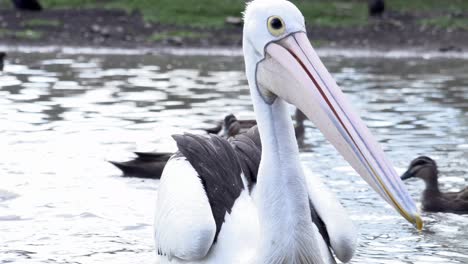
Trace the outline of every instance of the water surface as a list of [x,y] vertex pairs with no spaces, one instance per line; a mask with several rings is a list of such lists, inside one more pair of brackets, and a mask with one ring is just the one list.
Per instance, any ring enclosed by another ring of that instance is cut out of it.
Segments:
[[[199,133],[201,128],[210,127],[227,113],[248,117],[253,115],[241,57],[225,57],[150,55],[99,55],[11,53],[5,71],[0,77],[0,263],[156,263],[152,237],[152,216],[159,181],[124,178],[105,160],[124,160],[131,157],[131,151],[173,151],[175,147],[170,135],[187,131]],[[457,190],[468,185],[468,141],[468,61],[451,59],[387,59],[327,57],[324,61],[382,145],[399,172],[403,172],[410,160],[421,154],[432,156],[440,165],[442,190]],[[306,139],[301,149],[304,163],[322,176],[328,185],[336,192],[360,230],[360,244],[353,263],[468,263],[468,217],[449,214],[422,214],[427,224],[423,232],[418,232],[391,209],[359,178],[311,124],[307,122]],[[417,201],[424,184],[413,179],[406,184]]]

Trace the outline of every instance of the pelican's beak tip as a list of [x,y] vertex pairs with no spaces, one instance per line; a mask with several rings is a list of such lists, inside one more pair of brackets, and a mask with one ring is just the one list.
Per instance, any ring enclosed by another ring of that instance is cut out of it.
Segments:
[[422,219],[420,215],[421,214],[417,214],[415,217],[415,224],[418,231],[422,231],[422,230],[424,226],[424,224]]

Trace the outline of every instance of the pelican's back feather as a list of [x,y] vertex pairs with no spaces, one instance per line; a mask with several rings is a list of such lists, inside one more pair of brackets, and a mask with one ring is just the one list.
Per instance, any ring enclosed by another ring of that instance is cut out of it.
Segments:
[[259,134],[257,126],[254,126],[244,133],[236,136],[230,139],[232,145],[239,159],[240,165],[248,184],[250,191],[255,184],[256,184],[258,171],[259,166],[261,158],[261,143]]
[[230,213],[235,201],[239,196],[244,187],[242,180],[241,173],[242,173],[237,156],[235,152],[227,140],[216,135],[205,136],[190,134],[173,135],[180,152],[187,159],[198,174],[205,190],[216,224],[216,229],[215,242],[223,224],[226,213]]

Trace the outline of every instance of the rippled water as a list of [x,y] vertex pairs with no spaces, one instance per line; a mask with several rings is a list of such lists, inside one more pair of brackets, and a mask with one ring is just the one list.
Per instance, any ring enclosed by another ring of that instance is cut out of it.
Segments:
[[[171,134],[210,126],[229,112],[252,117],[252,108],[243,72],[242,59],[238,57],[189,57],[141,55],[124,56],[16,53],[11,53],[4,73],[0,77],[0,263],[154,263],[156,259],[153,249],[152,224],[154,202],[158,181],[124,178],[105,160],[124,160],[131,157],[131,151],[174,150]],[[439,164],[442,176],[440,180],[444,190],[457,190],[468,184],[468,141],[468,62],[461,60],[385,59],[329,58],[324,61],[379,140],[399,171],[403,171],[411,159],[421,154],[432,156]],[[323,139],[318,130],[308,123],[306,140],[303,148],[302,160],[314,170],[322,174],[331,188],[337,193],[359,227],[361,235],[359,249],[352,263],[468,263],[468,217],[449,214],[423,214],[426,224],[424,232],[418,232],[380,200]],[[408,181],[408,188],[417,201],[423,186],[422,182]]]

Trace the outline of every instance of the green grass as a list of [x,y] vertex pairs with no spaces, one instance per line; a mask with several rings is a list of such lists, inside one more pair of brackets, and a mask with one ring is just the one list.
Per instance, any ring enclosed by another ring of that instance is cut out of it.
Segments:
[[[401,11],[424,12],[433,12],[437,14],[442,12],[449,13],[464,13],[468,12],[468,0],[447,0],[443,1],[439,0],[387,0],[386,4],[392,8],[392,9]],[[451,16],[452,15],[442,15],[435,17],[423,19],[419,20],[419,24],[426,26],[448,29],[463,29],[468,30],[468,18]]]
[[[95,7],[124,9],[129,12],[140,12],[146,21],[166,24],[190,26],[201,28],[211,27],[218,28],[225,26],[225,17],[230,16],[240,16],[245,6],[245,0],[42,0],[41,2],[45,8],[82,8]],[[292,0],[303,13],[309,25],[315,25],[329,27],[352,26],[367,24],[367,0]],[[468,0],[386,0],[387,8],[395,10],[416,12],[421,11],[448,12],[464,12],[468,11]],[[464,27],[464,21],[458,19],[450,20],[443,18],[438,18],[421,22],[428,25],[456,27]]]
[[43,33],[38,31],[29,30],[15,31],[10,30],[0,29],[0,37],[15,36],[13,37],[24,39],[35,40],[41,38]]
[[317,39],[309,39],[309,40],[313,46],[314,47],[316,48],[326,46],[330,43],[329,42],[325,40]]
[[49,26],[56,27],[60,25],[61,24],[60,21],[56,20],[42,19],[31,19],[24,22],[23,23],[24,26],[32,27],[39,26]]
[[11,1],[0,1],[0,8],[5,9],[9,9],[13,8],[13,3],[12,5]]
[[76,8],[97,7],[102,6],[105,2],[109,2],[108,1],[96,0],[41,0],[40,2],[44,8],[48,9],[49,8],[61,9]]
[[298,7],[303,13],[306,20],[309,25],[313,25],[329,27],[348,26],[364,25],[367,21],[367,5],[365,1],[338,1],[302,1],[297,3]]
[[161,0],[157,1],[145,0],[115,0],[106,5],[109,8],[121,8],[130,11],[138,11],[142,13],[146,21],[153,22],[159,22],[167,24],[184,25],[199,27],[219,27],[224,25],[224,21],[227,16],[240,16],[241,12],[245,7],[244,1],[236,0]]
[[427,26],[432,26],[445,29],[461,29],[468,30],[468,18],[464,18],[462,17],[460,18],[448,16],[442,16],[428,19],[424,19],[420,21],[421,24]]
[[173,37],[180,37],[186,39],[198,39],[203,37],[207,35],[208,34],[194,32],[190,31],[171,31],[173,32],[169,32],[155,33],[148,38],[148,40],[153,41],[160,41]]
[[[225,18],[228,16],[240,16],[245,7],[245,0],[132,0],[43,0],[42,3],[47,8],[77,8],[98,7],[123,9],[131,12],[136,11],[141,12],[145,20],[149,22],[157,22],[166,24],[183,25],[198,27],[221,27],[225,25]],[[298,6],[303,12],[309,22],[315,24],[322,26],[329,26],[333,27],[337,26],[354,25],[365,23],[367,16],[366,1],[328,0],[330,1],[316,0],[304,0],[302,1],[295,1]]]
[[395,10],[408,11],[468,11],[468,0],[387,0],[386,3],[388,6]]
[[[117,0],[105,5],[110,8],[122,8],[129,11],[141,11],[146,21],[180,25],[188,25],[198,27],[221,27],[225,25],[225,18],[228,16],[240,16],[245,7],[245,1],[237,0],[161,0],[156,2],[149,0],[130,1],[126,0]],[[353,2],[343,0],[339,1],[335,0],[329,1],[314,0],[312,1],[302,1],[297,3],[298,7],[302,10],[309,22],[322,26],[332,26],[355,25],[365,23],[367,16],[366,4],[363,2]]]
[[28,29],[28,30],[19,31],[15,32],[15,36],[19,38],[30,39],[38,39],[42,37],[42,32],[31,30]]

